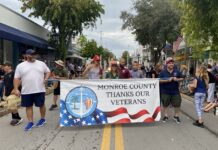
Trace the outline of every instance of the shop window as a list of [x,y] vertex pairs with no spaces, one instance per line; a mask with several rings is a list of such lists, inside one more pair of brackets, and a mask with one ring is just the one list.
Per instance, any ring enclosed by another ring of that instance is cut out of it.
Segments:
[[3,60],[4,58],[3,62],[12,62],[13,60],[13,43],[12,42],[7,40],[3,40]]

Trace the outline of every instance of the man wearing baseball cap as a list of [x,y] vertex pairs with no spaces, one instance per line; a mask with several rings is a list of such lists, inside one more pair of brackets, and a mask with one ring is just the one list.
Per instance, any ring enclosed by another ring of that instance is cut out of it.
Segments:
[[166,60],[166,67],[159,75],[160,81],[161,95],[161,99],[163,106],[163,112],[164,116],[162,120],[165,122],[168,120],[168,107],[170,104],[174,107],[175,113],[173,119],[174,120],[179,124],[181,122],[179,117],[181,102],[181,98],[179,90],[179,82],[183,80],[182,75],[180,71],[174,67],[174,61],[172,57],[168,57]]
[[[26,61],[23,62],[19,64],[16,68],[14,78],[14,88],[13,93],[18,96],[22,95],[21,96],[21,105],[26,108],[26,113],[28,121],[28,122],[24,130],[24,131],[28,131],[32,129],[34,126],[39,127],[43,126],[46,122],[45,118],[46,110],[44,102],[45,102],[45,81],[49,78],[50,74],[50,70],[44,62],[35,59],[35,50],[29,49],[27,49],[25,55],[26,53]],[[35,124],[34,125],[33,116],[33,105],[34,103],[36,107],[39,107],[41,117],[39,121]],[[20,93],[19,88],[19,87],[21,83],[22,88]]]

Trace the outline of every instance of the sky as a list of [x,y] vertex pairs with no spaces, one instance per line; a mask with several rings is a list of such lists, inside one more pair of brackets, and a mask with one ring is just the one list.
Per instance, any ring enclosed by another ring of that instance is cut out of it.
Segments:
[[[133,0],[99,0],[102,5],[104,5],[105,14],[101,16],[102,23],[100,20],[97,21],[95,28],[85,29],[82,33],[89,39],[93,39],[100,45],[108,49],[112,52],[118,57],[121,57],[123,51],[127,50],[131,53],[135,53],[133,52],[138,48],[138,44],[135,40],[135,36],[131,34],[131,31],[127,30],[122,30],[122,21],[120,18],[121,11],[125,10],[129,11],[131,9],[132,1]],[[0,0],[0,3],[23,15],[27,17],[28,16],[28,12],[22,14],[20,8],[22,4],[17,0]],[[32,20],[37,23],[41,25],[43,25],[43,21],[39,19],[33,18],[29,18]]]

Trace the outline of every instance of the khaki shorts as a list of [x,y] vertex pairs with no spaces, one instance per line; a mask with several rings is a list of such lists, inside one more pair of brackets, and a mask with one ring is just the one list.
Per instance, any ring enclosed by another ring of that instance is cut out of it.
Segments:
[[182,100],[180,94],[174,95],[162,94],[161,92],[161,100],[164,107],[168,107],[171,103],[173,107],[180,107],[181,106],[181,102]]

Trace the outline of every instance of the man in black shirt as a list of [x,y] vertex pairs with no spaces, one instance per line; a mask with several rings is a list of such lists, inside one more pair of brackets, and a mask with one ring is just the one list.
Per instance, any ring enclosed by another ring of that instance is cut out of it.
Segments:
[[[4,77],[3,81],[4,79],[4,94],[6,97],[10,96],[12,91],[14,88],[13,86],[14,72],[12,69],[12,65],[9,63],[5,63],[3,68],[4,68],[5,73]],[[12,121],[9,123],[14,126],[15,126],[20,124],[23,120],[19,115],[17,107],[14,108],[10,111],[12,111],[11,115],[12,113]]]

